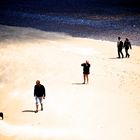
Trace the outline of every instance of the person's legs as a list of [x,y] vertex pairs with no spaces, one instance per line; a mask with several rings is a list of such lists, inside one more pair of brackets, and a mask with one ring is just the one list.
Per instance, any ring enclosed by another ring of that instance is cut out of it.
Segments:
[[86,75],[84,74],[83,73],[83,77],[84,81],[83,84],[85,84],[86,79]]
[[120,54],[121,52],[122,58],[124,58],[124,56],[121,50]]
[[125,49],[126,54],[126,58],[129,57],[128,50],[129,49]]
[[120,51],[118,49],[118,58],[120,58]]
[[130,56],[130,54],[128,54],[128,59]]
[[41,104],[41,111],[43,111],[43,104]]
[[35,111],[37,114],[38,110],[38,97],[36,96],[35,100],[36,98],[36,111]]
[[42,101],[43,97],[39,97],[39,99],[41,106],[41,111],[43,111],[43,105]]
[[36,105],[36,111],[35,111],[37,114],[38,110],[38,105]]
[[88,77],[88,74],[83,74],[84,82],[83,83],[84,85],[87,81],[87,85],[89,81]]
[[87,85],[89,81],[88,75],[87,73]]
[[125,56],[127,59],[128,55],[128,49],[125,49],[126,56]]
[[125,56],[127,59],[127,49],[125,49],[126,56]]

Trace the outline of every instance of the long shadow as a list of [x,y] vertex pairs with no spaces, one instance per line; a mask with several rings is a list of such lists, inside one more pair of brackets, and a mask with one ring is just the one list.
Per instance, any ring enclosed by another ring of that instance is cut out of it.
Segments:
[[108,58],[111,59],[121,59],[123,58],[114,57],[112,58]]
[[24,110],[21,112],[31,112],[35,113],[35,110]]
[[85,85],[82,83],[72,83],[72,85]]

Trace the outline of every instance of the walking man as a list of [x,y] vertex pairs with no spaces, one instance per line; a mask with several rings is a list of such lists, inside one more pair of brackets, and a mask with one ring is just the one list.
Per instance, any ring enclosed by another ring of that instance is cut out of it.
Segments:
[[123,47],[123,43],[121,39],[121,37],[118,37],[117,45],[118,53],[118,57],[119,59],[121,54],[122,58],[124,58],[124,56],[122,52]]
[[85,84],[87,80],[87,84],[88,84],[89,79],[88,78],[88,76],[90,72],[89,67],[90,69],[90,65],[88,61],[86,59],[86,62],[81,64],[82,67],[83,65],[83,77],[84,81],[83,84]]
[[39,79],[38,81],[37,79],[36,84],[34,87],[34,95],[36,102],[36,112],[35,110],[36,114],[38,111],[39,101],[41,105],[41,111],[43,111],[43,105],[42,100],[45,99],[45,88],[42,84],[41,86]]
[[128,38],[127,37],[124,43],[124,46],[126,55],[126,59],[128,57],[129,59],[130,55],[128,52],[129,48],[132,49],[131,44]]

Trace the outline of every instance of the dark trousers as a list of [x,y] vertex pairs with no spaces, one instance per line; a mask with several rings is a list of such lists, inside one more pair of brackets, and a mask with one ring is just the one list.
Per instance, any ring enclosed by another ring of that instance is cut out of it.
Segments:
[[124,56],[122,52],[122,50],[118,50],[118,57],[120,58],[121,55],[123,59]]
[[128,52],[128,49],[125,49],[126,57],[127,58],[128,57],[129,59],[130,56]]

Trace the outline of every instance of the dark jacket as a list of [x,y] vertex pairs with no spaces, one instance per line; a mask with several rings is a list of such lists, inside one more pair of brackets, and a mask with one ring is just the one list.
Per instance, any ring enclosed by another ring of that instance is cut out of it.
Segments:
[[127,51],[130,47],[131,50],[131,45],[130,41],[125,41],[124,43],[124,47]]
[[118,43],[117,48],[118,46],[118,51],[121,51],[123,47],[123,42],[120,40]]
[[90,73],[89,68],[90,68],[90,64],[88,63],[82,63],[81,66],[83,66],[83,74],[89,74]]
[[45,97],[45,88],[44,86],[40,84],[41,85],[35,85],[34,88],[34,96],[40,97],[44,97],[43,96]]

